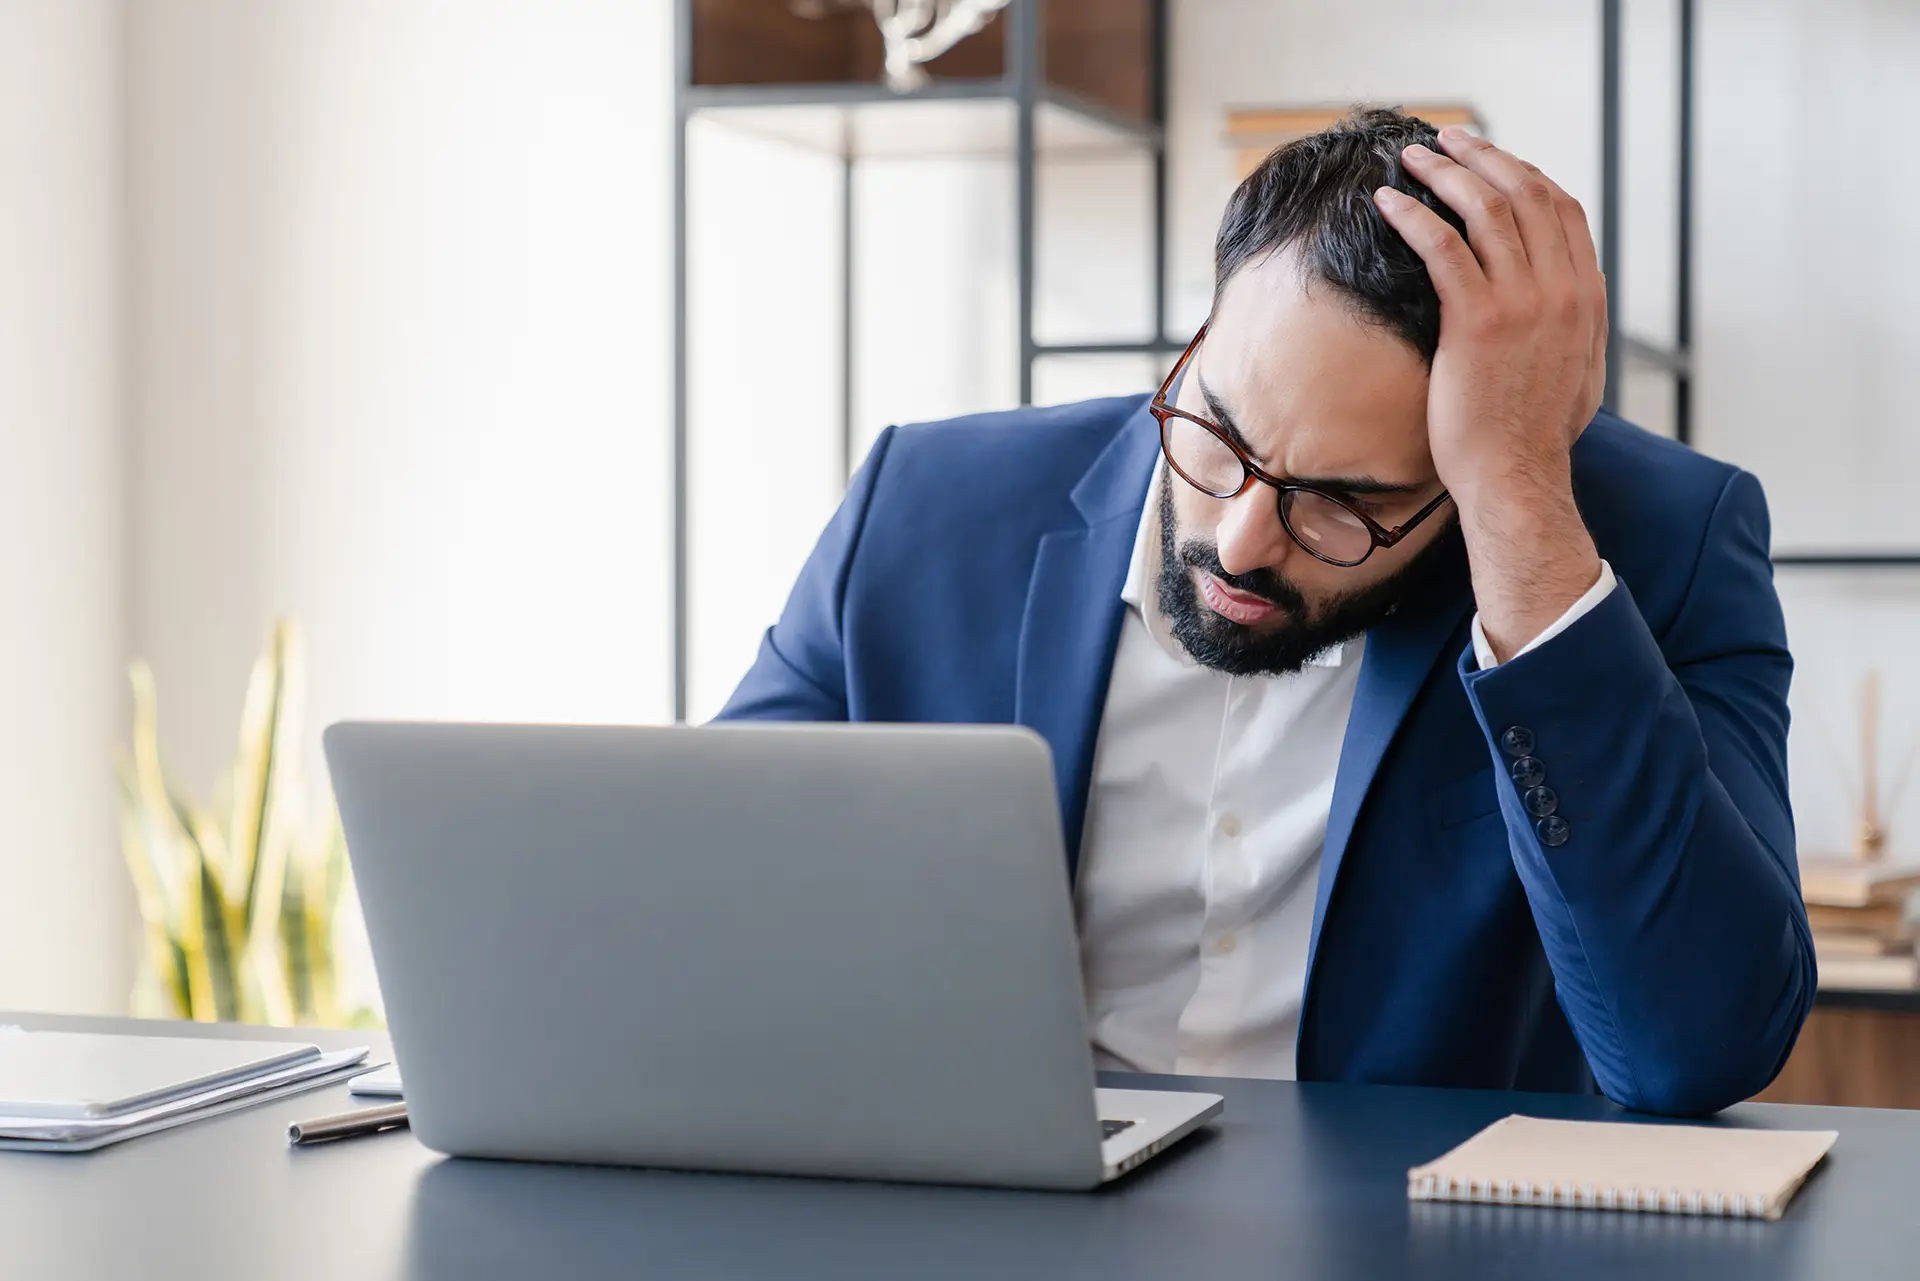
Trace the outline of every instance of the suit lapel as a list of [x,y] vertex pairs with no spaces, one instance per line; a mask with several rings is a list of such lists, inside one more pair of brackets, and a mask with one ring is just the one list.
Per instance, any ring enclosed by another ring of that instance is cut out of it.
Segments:
[[1071,497],[1078,519],[1040,537],[1019,633],[1014,720],[1040,733],[1051,746],[1070,874],[1077,866],[1093,757],[1124,608],[1121,595],[1158,449],[1157,429],[1143,402],[1074,488]]
[[1370,630],[1337,771],[1315,901],[1309,962],[1309,988],[1327,907],[1364,801],[1385,755],[1421,688],[1442,656],[1455,656],[1460,646],[1456,634],[1470,616],[1472,600],[1463,588],[1434,598],[1423,608],[1406,608]]

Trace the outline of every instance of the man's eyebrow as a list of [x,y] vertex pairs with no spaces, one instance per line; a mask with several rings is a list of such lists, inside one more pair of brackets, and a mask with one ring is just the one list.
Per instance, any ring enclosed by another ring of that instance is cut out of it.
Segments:
[[[1427,482],[1388,482],[1369,475],[1362,474],[1351,476],[1308,477],[1283,477],[1295,483],[1315,489],[1346,495],[1397,495],[1418,493],[1427,488]],[[1196,368],[1195,380],[1215,423],[1248,455],[1257,458],[1257,454],[1240,430],[1231,412],[1207,385]]]
[[1346,477],[1293,477],[1295,483],[1318,490],[1355,496],[1374,495],[1407,495],[1419,493],[1428,488],[1428,483],[1387,482],[1367,475]]
[[1240,430],[1232,413],[1208,386],[1196,367],[1195,379],[1215,424],[1222,429],[1237,446],[1250,456],[1257,458],[1257,454]]

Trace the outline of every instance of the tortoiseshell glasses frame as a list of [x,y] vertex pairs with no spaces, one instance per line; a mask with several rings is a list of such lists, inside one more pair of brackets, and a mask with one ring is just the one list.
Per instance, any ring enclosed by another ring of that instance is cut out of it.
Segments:
[[[1398,526],[1389,528],[1330,492],[1276,477],[1264,471],[1224,429],[1205,418],[1174,406],[1167,397],[1209,330],[1203,325],[1167,376],[1148,407],[1160,426],[1162,452],[1170,468],[1189,485],[1215,499],[1235,499],[1256,481],[1273,488],[1282,525],[1300,548],[1320,561],[1343,569],[1360,565],[1378,548],[1392,548],[1451,499],[1445,490]],[[1240,475],[1235,483],[1224,456],[1213,449],[1216,443],[1237,461]],[[1191,424],[1206,434],[1199,438],[1180,424]],[[1205,459],[1195,454],[1196,449],[1210,452]]]

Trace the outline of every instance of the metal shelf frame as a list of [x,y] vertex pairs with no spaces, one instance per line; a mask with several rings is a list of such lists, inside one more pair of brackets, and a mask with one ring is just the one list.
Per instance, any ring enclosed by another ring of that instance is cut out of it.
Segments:
[[1896,552],[1854,552],[1837,551],[1833,552],[1789,552],[1775,553],[1771,558],[1776,567],[1870,569],[1883,569],[1920,568],[1920,553]]
[[1620,325],[1622,238],[1621,215],[1623,0],[1601,0],[1601,266],[1606,278],[1608,315],[1615,328],[1608,350],[1604,406],[1617,410],[1628,359],[1664,370],[1673,380],[1675,436],[1682,444],[1692,444],[1692,322],[1693,150],[1695,75],[1695,0],[1678,0],[1676,234],[1675,344],[1672,348],[1626,333]]
[[[710,109],[840,106],[857,107],[899,102],[965,101],[1010,103],[1014,109],[1015,239],[1019,400],[1031,404],[1035,363],[1056,356],[1178,354],[1185,343],[1167,337],[1168,187],[1166,144],[1168,0],[1150,0],[1150,120],[1136,121],[1043,80],[1041,9],[1039,0],[1014,0],[993,19],[1007,24],[1005,74],[991,78],[934,80],[910,94],[896,94],[881,83],[699,85],[693,82],[693,0],[675,0],[673,195],[672,597],[673,709],[676,722],[688,715],[690,662],[689,603],[690,580],[688,334],[688,131],[693,118]],[[1151,160],[1152,246],[1152,333],[1133,342],[1041,343],[1034,333],[1038,151],[1037,116],[1042,105],[1071,112],[1141,147]],[[841,148],[840,413],[839,450],[842,476],[852,473],[854,434],[853,250],[857,215],[853,178],[858,155]]]

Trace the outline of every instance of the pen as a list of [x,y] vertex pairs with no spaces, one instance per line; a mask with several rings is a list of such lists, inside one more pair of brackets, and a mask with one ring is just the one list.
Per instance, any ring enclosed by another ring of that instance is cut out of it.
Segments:
[[291,1145],[302,1145],[369,1134],[392,1128],[405,1127],[409,1125],[406,1104],[402,1102],[295,1123],[288,1128],[288,1140]]

